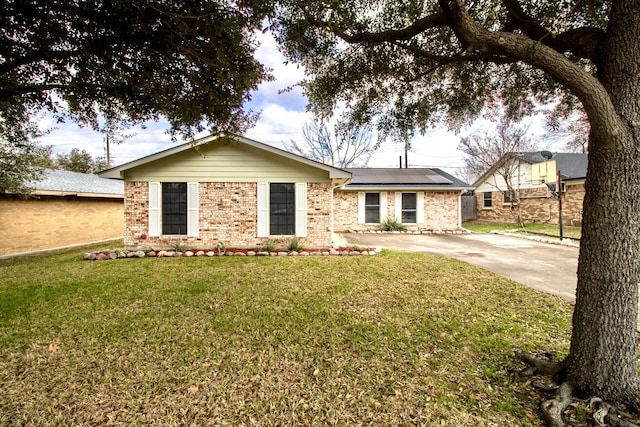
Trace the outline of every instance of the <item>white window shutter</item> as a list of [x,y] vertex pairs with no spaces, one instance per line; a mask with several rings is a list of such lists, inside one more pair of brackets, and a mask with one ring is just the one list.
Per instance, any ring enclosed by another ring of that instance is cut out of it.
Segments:
[[198,182],[187,182],[187,235],[190,237],[197,237],[199,234],[199,205]]
[[295,183],[295,235],[299,237],[307,237],[307,183]]
[[380,216],[379,220],[381,223],[386,220],[388,215],[387,198],[387,192],[381,192],[379,196],[379,201],[380,205],[379,216]]
[[365,222],[365,193],[363,192],[359,192],[358,195],[358,223],[360,224],[364,224]]
[[395,219],[400,222],[402,221],[402,193],[400,192],[395,192]]
[[148,182],[148,197],[149,201],[148,216],[148,226],[149,224],[148,235],[151,237],[156,237],[160,236],[161,224],[161,183],[157,182]]
[[269,212],[269,183],[257,183],[257,237],[267,237],[270,235]]
[[419,224],[423,224],[425,219],[425,214],[424,216],[425,211],[424,200],[424,192],[417,192],[416,195],[416,205],[417,203],[416,210],[417,215],[416,222]]

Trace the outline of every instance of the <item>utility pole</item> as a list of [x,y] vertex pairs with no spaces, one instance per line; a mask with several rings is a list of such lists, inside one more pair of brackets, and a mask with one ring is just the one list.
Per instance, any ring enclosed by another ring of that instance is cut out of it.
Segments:
[[109,133],[106,133],[105,135],[106,149],[106,154],[107,168],[110,168],[111,166],[110,153],[110,148]]
[[409,142],[408,138],[406,139],[405,140],[405,168],[408,168],[408,150]]

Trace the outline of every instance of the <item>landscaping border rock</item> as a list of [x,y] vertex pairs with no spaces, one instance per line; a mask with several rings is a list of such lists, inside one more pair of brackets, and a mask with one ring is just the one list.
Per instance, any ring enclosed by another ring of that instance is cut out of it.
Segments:
[[112,260],[130,258],[141,258],[145,257],[162,258],[185,257],[195,257],[234,256],[240,257],[289,256],[363,256],[375,255],[380,252],[381,248],[352,248],[343,247],[337,248],[318,250],[286,251],[275,251],[269,252],[265,251],[242,249],[208,250],[204,249],[188,250],[184,252],[160,250],[158,251],[150,250],[146,251],[140,250],[126,251],[106,249],[83,254],[83,259],[92,261],[97,260]]

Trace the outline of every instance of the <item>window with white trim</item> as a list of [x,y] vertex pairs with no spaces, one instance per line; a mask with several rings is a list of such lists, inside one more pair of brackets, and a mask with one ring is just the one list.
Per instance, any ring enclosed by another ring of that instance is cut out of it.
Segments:
[[162,204],[161,208],[162,216],[162,235],[187,235],[187,182],[171,182],[169,183],[162,183]]
[[508,191],[503,191],[503,204],[512,204],[517,204],[519,201],[519,197],[518,193],[514,190],[513,192]]
[[365,223],[380,223],[380,193],[365,193]]
[[307,183],[257,183],[257,237],[282,236],[293,236],[306,237],[307,233]]
[[270,196],[269,202],[270,206],[270,235],[295,235],[295,188],[293,183],[271,183],[269,192]]
[[148,231],[149,236],[174,235],[186,235],[192,237],[197,237],[199,232],[199,219],[198,182],[149,182],[148,186],[149,194],[149,227]]
[[402,193],[402,200],[401,223],[417,223],[417,193]]
[[484,192],[483,195],[483,208],[486,209],[491,209],[492,207],[492,192]]

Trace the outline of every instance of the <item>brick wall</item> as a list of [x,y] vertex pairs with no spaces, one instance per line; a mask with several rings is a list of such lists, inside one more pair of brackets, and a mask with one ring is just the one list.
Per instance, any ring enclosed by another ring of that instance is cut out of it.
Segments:
[[[424,224],[405,224],[409,230],[457,230],[459,226],[458,220],[459,206],[459,192],[441,192],[429,191],[424,193]],[[334,231],[341,232],[352,230],[356,231],[375,230],[376,226],[369,224],[358,224],[358,191],[336,191],[334,197]],[[387,217],[395,218],[395,192],[389,191],[387,195]]]
[[459,219],[459,214],[460,192],[425,192],[425,223],[419,227],[429,230],[456,230],[460,228]]
[[364,229],[364,225],[358,225],[358,193],[349,191],[334,191],[334,231],[341,232],[352,230]]
[[121,238],[123,234],[123,199],[110,199],[46,196],[38,196],[38,198],[22,199],[12,196],[1,196],[0,201],[0,255],[5,255],[64,247],[110,239]]
[[[552,196],[548,189],[543,188],[521,190],[521,198],[520,202],[523,220],[527,222],[539,222],[553,224],[558,224],[559,220],[558,207],[558,199]],[[582,218],[582,208],[585,191],[584,183],[573,184],[569,183],[566,186],[567,191],[562,193],[563,201],[563,224],[580,226]],[[503,192],[492,192],[492,209],[483,209],[483,193],[477,194],[477,219],[481,220],[501,222],[514,222],[514,217],[508,204],[503,204]]]
[[[269,238],[257,238],[257,183],[199,183],[199,234],[197,238],[184,236],[148,237],[148,182],[125,182],[125,210],[126,214],[125,245],[132,247],[146,245],[156,248],[168,247],[174,242],[179,241],[192,248],[214,248],[220,241],[228,248],[260,248]],[[308,206],[307,219],[307,237],[299,238],[302,246],[308,248],[322,248],[330,246],[332,238],[330,230],[330,183],[307,183]],[[286,238],[280,245],[286,246],[288,242]]]

